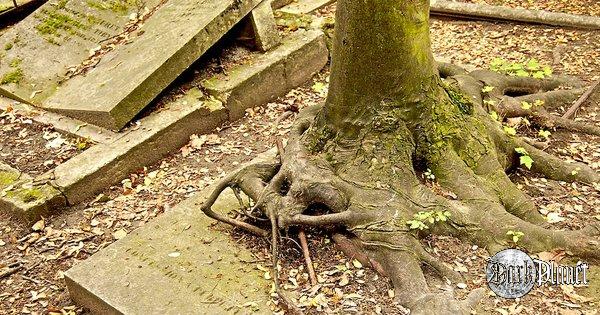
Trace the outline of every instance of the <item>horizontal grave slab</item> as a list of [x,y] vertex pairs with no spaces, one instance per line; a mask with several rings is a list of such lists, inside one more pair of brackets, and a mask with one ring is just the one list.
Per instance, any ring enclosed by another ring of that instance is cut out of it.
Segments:
[[[206,216],[198,207],[210,193],[210,188],[184,202],[127,236],[76,265],[65,273],[68,290],[75,302],[96,314],[271,314],[268,304],[270,284],[258,269],[256,259],[251,253],[213,225],[214,221]],[[226,191],[212,208],[225,213],[240,206],[232,191]]]
[[136,115],[179,75],[195,61],[262,0],[148,0],[144,2],[129,0],[88,0],[84,1],[52,0],[0,37],[0,94],[100,126],[112,129],[120,129]]

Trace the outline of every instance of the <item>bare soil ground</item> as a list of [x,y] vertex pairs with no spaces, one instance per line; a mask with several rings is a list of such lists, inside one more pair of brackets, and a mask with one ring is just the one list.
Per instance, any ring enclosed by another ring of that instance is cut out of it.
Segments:
[[[276,137],[285,138],[297,110],[323,101],[327,91],[328,68],[324,70],[312,81],[265,107],[251,110],[240,121],[224,126],[210,135],[192,137],[188,145],[155,165],[133,174],[121,184],[109,188],[96,200],[67,210],[62,214],[48,218],[31,226],[24,226],[0,214],[0,269],[7,270],[9,266],[23,266],[19,271],[0,279],[0,314],[83,313],[69,298],[61,274],[78,261],[84,259],[169,209],[178,202],[204,188],[256,154],[274,147]],[[598,32],[583,32],[544,27],[489,23],[433,20],[432,25],[433,48],[436,54],[462,64],[484,67],[495,57],[516,61],[533,58],[552,66],[555,72],[575,75],[587,81],[598,79],[600,74]],[[311,286],[297,244],[285,240],[280,281],[285,288],[294,293],[307,313],[330,313],[403,314],[403,309],[392,302],[394,294],[387,280],[342,254],[327,236],[317,231],[308,231],[309,246],[319,281],[317,286]],[[592,220],[600,219],[600,193],[592,187],[546,180],[520,170],[511,176],[536,202],[543,213],[554,213],[556,228],[577,228]],[[495,297],[489,290],[479,310],[478,314],[596,314],[600,306],[598,285],[600,277],[594,276],[591,288],[575,288],[568,286],[539,288],[520,300],[506,300]],[[423,241],[429,251],[466,276],[466,288],[432,282],[441,288],[455,291],[460,297],[475,287],[486,287],[483,271],[488,252],[452,238],[430,237]],[[600,143],[599,138],[552,131],[547,149],[567,159],[584,161],[596,169],[600,169]],[[227,231],[241,244],[248,246],[269,267],[268,243],[262,240],[217,224],[216,229]],[[598,104],[581,108],[576,118],[598,123]],[[517,128],[521,134],[536,138],[538,131],[520,121]],[[533,253],[543,258],[561,260],[565,252]],[[333,14],[335,6],[331,6],[318,13],[325,16]],[[285,112],[291,112],[278,125],[273,124]],[[557,56],[554,52],[560,44],[566,46]],[[555,109],[560,115],[565,109]]]
[[17,170],[32,175],[39,175],[53,168],[81,152],[93,144],[91,141],[65,133],[57,131],[51,126],[38,123],[32,120],[27,117],[16,115],[10,112],[2,112],[0,118],[0,159]]
[[600,16],[600,3],[595,0],[578,0],[574,1],[556,0],[477,0],[452,0],[452,1],[476,3],[480,3],[492,5],[498,5],[517,8],[522,8],[548,11],[566,13],[586,15],[596,16]]

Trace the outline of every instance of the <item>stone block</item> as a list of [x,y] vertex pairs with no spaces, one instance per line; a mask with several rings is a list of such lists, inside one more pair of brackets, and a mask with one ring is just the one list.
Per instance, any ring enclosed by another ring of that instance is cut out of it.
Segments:
[[304,83],[324,67],[328,60],[328,52],[323,33],[317,30],[312,30],[297,33],[284,40],[281,45],[246,64],[236,67],[230,71],[227,76],[217,76],[205,81],[202,85],[212,95],[225,103],[229,113],[229,119],[233,121],[243,117],[245,110],[274,100],[278,97],[284,96],[290,90]]
[[[69,292],[76,303],[96,314],[265,314],[272,313],[268,307],[270,284],[256,267],[255,257],[246,249],[241,247],[222,231],[223,226],[213,226],[214,222],[200,211],[198,206],[211,190],[207,190],[187,200],[148,224],[76,265],[64,274]],[[213,208],[218,211],[229,211],[239,206],[233,193],[228,192],[221,196]]]

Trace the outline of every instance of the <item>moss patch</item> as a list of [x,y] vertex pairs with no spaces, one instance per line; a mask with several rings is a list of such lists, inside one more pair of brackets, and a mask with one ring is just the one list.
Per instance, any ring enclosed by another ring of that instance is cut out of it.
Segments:
[[21,68],[20,67],[21,63],[21,59],[17,58],[16,58],[11,61],[9,65],[13,70],[4,74],[0,80],[0,84],[18,83],[22,80],[23,76],[23,72]]
[[454,87],[448,84],[444,84],[444,88],[450,98],[452,104],[458,107],[461,112],[465,114],[469,115],[473,114],[473,104],[470,99]]
[[4,171],[0,171],[0,187],[5,187],[11,184],[16,180],[19,178],[19,174],[12,172]]
[[23,71],[19,68],[7,73],[3,75],[2,79],[0,81],[1,84],[17,83],[21,81],[23,77]]
[[86,2],[88,6],[101,10],[109,10],[114,12],[123,14],[128,13],[129,9],[138,5],[138,0],[115,0],[105,1],[87,0]]
[[35,188],[25,189],[21,188],[16,190],[7,192],[7,197],[18,199],[25,203],[29,203],[43,198],[44,197],[44,193],[39,189]]
[[64,30],[72,34],[75,34],[75,29],[82,28],[88,28],[87,25],[73,18],[68,15],[60,13],[56,11],[52,11],[47,13],[47,17],[39,24],[35,26],[36,30],[43,35],[57,35],[59,30]]

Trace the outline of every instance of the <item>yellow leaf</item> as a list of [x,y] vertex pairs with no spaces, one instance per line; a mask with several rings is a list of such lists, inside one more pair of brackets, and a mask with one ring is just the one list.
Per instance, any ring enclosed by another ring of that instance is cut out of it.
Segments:
[[42,219],[38,221],[32,226],[32,230],[35,231],[40,231],[44,230],[45,226],[45,221]]

